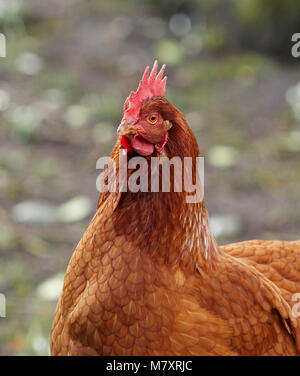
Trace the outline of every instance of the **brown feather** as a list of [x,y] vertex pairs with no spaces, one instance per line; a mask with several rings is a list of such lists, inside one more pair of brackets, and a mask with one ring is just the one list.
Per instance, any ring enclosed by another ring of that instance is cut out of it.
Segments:
[[[291,313],[291,295],[300,290],[300,243],[266,242],[248,242],[218,247],[210,231],[208,215],[203,201],[195,204],[187,204],[185,200],[187,192],[174,192],[174,181],[170,193],[158,192],[121,192],[101,194],[97,211],[71,258],[65,278],[63,291],[59,301],[53,323],[51,339],[51,354],[57,355],[299,355],[299,331],[296,320]],[[164,98],[155,98],[145,104],[141,111],[157,111],[172,124],[165,150],[167,156],[193,157],[193,174],[195,174],[195,160],[199,155],[197,143],[181,112]],[[117,162],[121,146],[118,138],[111,157]]]

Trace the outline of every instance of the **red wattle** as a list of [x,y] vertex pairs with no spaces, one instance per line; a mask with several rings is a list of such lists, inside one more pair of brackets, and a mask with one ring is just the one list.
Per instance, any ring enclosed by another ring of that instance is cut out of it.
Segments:
[[121,143],[123,148],[126,149],[127,153],[128,153],[133,150],[133,149],[130,142],[127,137],[123,135],[121,138]]

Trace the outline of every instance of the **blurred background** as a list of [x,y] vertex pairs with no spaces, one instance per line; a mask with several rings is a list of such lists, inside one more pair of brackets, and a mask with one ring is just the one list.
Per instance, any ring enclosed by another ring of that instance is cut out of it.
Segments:
[[300,31],[300,2],[289,0],[162,0],[158,1],[122,0],[103,1],[85,0],[0,0],[0,30],[7,38],[7,58],[0,58],[0,293],[5,294],[7,301],[7,318],[0,318],[0,355],[49,355],[49,336],[52,318],[67,264],[95,210],[98,194],[96,187],[96,162],[99,157],[109,154],[115,141],[116,128],[122,115],[122,105],[130,90],[135,89],[145,67],[156,58],[167,65],[168,83],[166,97],[184,112],[197,137],[205,163],[205,195],[213,232],[220,244],[249,239],[300,239],[300,80],[299,59],[291,58],[292,34]]

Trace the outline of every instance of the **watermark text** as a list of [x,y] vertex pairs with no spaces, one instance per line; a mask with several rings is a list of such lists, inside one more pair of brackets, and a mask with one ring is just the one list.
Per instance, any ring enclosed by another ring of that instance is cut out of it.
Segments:
[[105,170],[97,177],[96,187],[99,192],[170,192],[185,192],[185,201],[188,203],[198,203],[203,200],[204,192],[204,157],[196,157],[198,158],[186,157],[182,158],[175,156],[171,158],[165,157],[151,157],[150,160],[140,156],[138,156],[127,159],[127,154],[124,150],[119,155],[117,161],[106,156],[99,158],[96,165],[96,169]]
[[300,33],[294,33],[292,36],[291,41],[296,43],[294,44],[293,45],[291,51],[292,56],[295,58],[299,58],[300,56]]
[[0,293],[0,318],[5,318],[6,316],[6,299],[4,294]]
[[296,318],[300,317],[300,293],[295,293],[292,297],[292,301],[295,302],[296,302],[292,307],[292,314],[294,318]]
[[0,57],[6,57],[6,38],[4,34],[2,33],[0,33]]

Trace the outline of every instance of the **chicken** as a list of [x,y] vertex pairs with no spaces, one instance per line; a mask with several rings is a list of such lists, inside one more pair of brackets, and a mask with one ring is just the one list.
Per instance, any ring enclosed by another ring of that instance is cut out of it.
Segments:
[[[277,241],[270,241],[252,240],[254,241],[249,241],[231,244],[221,247],[223,251],[254,267],[260,272],[264,274],[267,278],[276,284],[285,300],[290,304],[291,308],[295,307],[295,301],[300,300],[299,287],[300,265],[300,241],[293,242]],[[296,295],[296,294],[299,294],[299,300]]]
[[[51,355],[283,355],[300,355],[300,320],[292,311],[291,295],[300,291],[300,241],[294,243],[253,241],[219,247],[210,231],[208,215],[203,198],[191,203],[186,202],[190,189],[175,190],[177,181],[174,170],[170,173],[171,192],[124,189],[127,181],[119,178],[121,174],[120,155],[126,155],[128,159],[127,172],[129,181],[138,170],[128,166],[135,156],[142,156],[152,175],[154,168],[149,161],[156,156],[161,162],[166,158],[178,157],[183,161],[185,157],[190,157],[194,181],[197,175],[196,161],[199,154],[197,142],[182,113],[164,97],[166,80],[163,76],[164,66],[157,75],[157,61],[150,74],[147,67],[137,90],[129,95],[124,105],[124,115],[118,130],[118,137],[110,159],[115,163],[116,169],[105,168],[107,174],[103,180],[110,188],[116,183],[116,189],[108,189],[100,195],[97,211],[74,252],[66,272],[62,294],[58,302],[51,333]],[[158,170],[161,178],[161,165]]]

